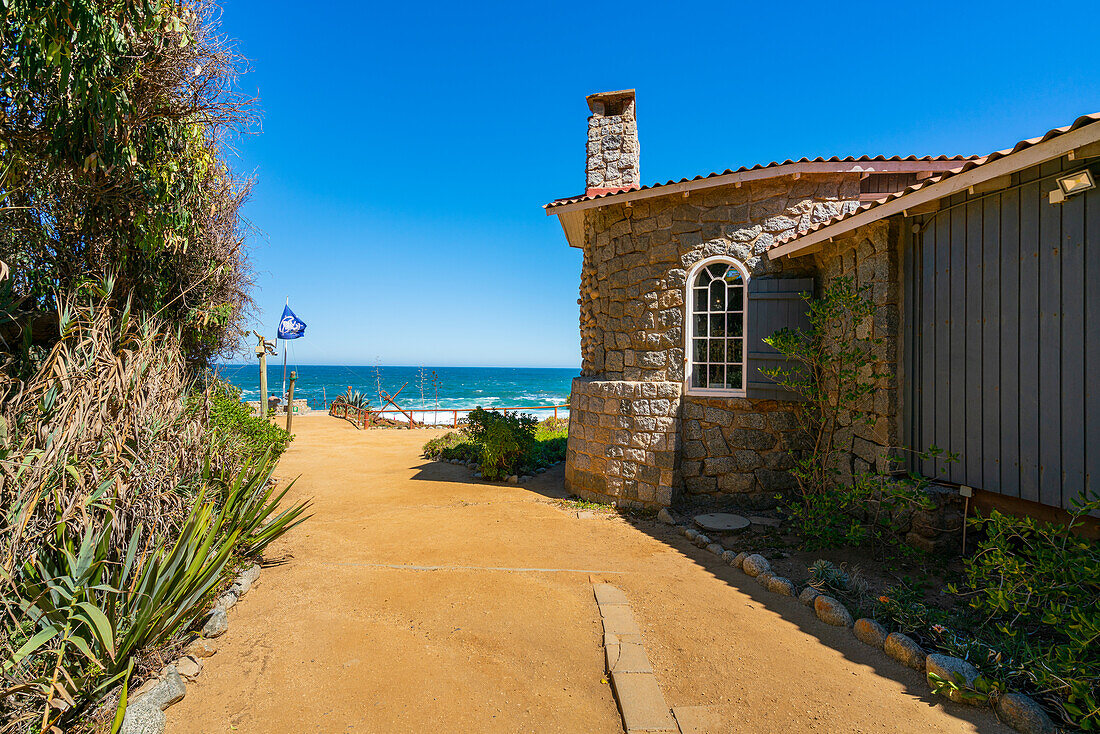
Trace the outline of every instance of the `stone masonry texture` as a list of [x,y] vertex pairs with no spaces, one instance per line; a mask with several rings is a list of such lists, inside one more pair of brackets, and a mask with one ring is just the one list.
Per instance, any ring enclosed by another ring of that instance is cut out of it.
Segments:
[[794,403],[771,400],[684,395],[685,372],[684,331],[686,277],[693,264],[713,255],[727,255],[745,264],[752,278],[813,277],[818,295],[832,278],[850,277],[873,298],[877,311],[861,329],[861,338],[883,338],[874,348],[883,377],[867,408],[873,412],[870,425],[854,425],[844,439],[853,456],[844,473],[857,472],[881,465],[889,448],[897,445],[898,425],[899,277],[893,226],[887,221],[863,228],[810,256],[772,261],[765,254],[779,236],[809,227],[858,205],[859,174],[847,173],[779,177],[718,187],[684,196],[678,193],[633,202],[632,207],[618,202],[586,211],[580,297],[582,377],[574,381],[566,477],[570,489],[580,495],[651,506],[669,505],[675,493],[760,495],[794,487],[789,471],[800,443]]
[[602,99],[596,98],[590,100],[591,115],[588,120],[588,135],[586,165],[586,189],[608,189],[629,188],[637,185],[640,181],[639,162],[639,143],[633,94],[625,98]]

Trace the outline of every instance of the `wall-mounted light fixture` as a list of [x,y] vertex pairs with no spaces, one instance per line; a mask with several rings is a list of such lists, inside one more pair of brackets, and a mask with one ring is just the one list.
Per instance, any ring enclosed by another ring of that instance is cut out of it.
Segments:
[[1050,192],[1050,204],[1060,203],[1069,197],[1095,188],[1096,184],[1091,171],[1086,168],[1075,173],[1060,177],[1056,179],[1059,188]]

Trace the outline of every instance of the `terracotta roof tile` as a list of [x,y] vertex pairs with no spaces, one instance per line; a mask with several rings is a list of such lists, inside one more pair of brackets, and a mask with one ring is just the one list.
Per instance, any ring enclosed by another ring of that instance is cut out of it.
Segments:
[[786,244],[889,202],[895,200],[939,182],[1039,144],[1090,124],[1100,122],[1100,112],[1079,117],[1070,125],[1052,129],[1042,136],[1019,141],[1011,148],[998,151],[966,161],[963,165],[929,178],[900,191],[889,194],[880,199],[862,203],[854,209],[813,225],[808,228],[776,238],[770,250]]
[[[748,166],[700,175],[694,177],[655,183],[631,188],[630,191],[642,191],[656,189],[665,186],[709,179],[727,175],[803,163],[837,163],[908,162],[925,161],[939,163],[957,161],[961,164],[978,158],[978,156],[965,156],[961,155],[949,156],[887,156],[840,156],[792,159]],[[557,199],[543,206],[547,210],[564,205],[610,197],[624,192],[619,190],[609,192],[597,189],[598,193],[585,194]]]

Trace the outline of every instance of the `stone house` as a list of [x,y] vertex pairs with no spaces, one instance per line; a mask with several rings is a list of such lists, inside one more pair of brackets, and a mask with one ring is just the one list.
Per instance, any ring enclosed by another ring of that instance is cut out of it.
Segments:
[[[884,457],[899,447],[925,448],[932,443],[963,453],[966,472],[943,478],[996,494],[1002,489],[969,471],[992,460],[960,432],[950,433],[959,405],[982,404],[978,380],[968,354],[952,353],[951,370],[943,370],[922,339],[950,345],[959,337],[953,332],[929,336],[929,319],[969,324],[965,306],[974,289],[951,280],[933,285],[936,259],[925,250],[914,253],[914,228],[940,233],[941,248],[958,226],[954,219],[928,228],[921,217],[935,217],[934,202],[986,195],[1028,166],[1046,166],[1041,175],[1074,170],[1073,155],[1095,154],[1080,141],[1100,136],[1093,117],[993,156],[856,157],[785,160],[653,185],[640,185],[635,94],[629,90],[590,95],[585,194],[548,203],[547,214],[557,216],[570,245],[584,250],[580,287],[581,375],[573,381],[566,479],[569,489],[582,496],[648,506],[668,506],[676,493],[763,496],[792,486],[790,449],[798,442],[791,398],[759,371],[776,365],[781,357],[762,340],[783,327],[805,326],[805,293],[819,293],[834,277],[850,277],[870,294],[876,310],[860,336],[882,338],[875,351],[880,378],[871,402],[872,423],[854,427],[846,439],[849,472],[884,466]],[[1100,267],[1100,208],[1089,221],[1093,260]],[[1075,198],[1083,221],[1067,225],[1083,239],[1076,257],[1084,262],[1084,210],[1092,198]],[[1073,327],[1100,317],[1100,299],[1093,299]],[[942,289],[955,289],[949,312],[935,310]],[[1048,188],[1034,172],[1036,207]],[[1062,484],[1046,503],[1064,507]],[[934,264],[921,280],[919,266],[921,256]],[[931,393],[939,412],[922,409]],[[1047,152],[1062,165],[1038,161]],[[1064,429],[1063,415],[1046,419]],[[1019,457],[997,454],[996,462]],[[1021,309],[1016,320],[1032,319]],[[944,399],[942,385],[953,385]]]

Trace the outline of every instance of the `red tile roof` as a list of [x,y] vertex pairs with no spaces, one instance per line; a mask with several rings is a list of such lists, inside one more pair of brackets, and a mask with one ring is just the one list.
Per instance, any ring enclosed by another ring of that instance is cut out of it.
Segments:
[[[806,163],[879,163],[906,162],[928,162],[938,164],[935,169],[943,169],[945,163],[956,163],[960,164],[980,158],[976,156],[895,156],[889,157],[879,156],[861,156],[801,158],[797,160],[789,159],[781,162],[775,161],[765,164],[759,164],[700,175],[690,178],[685,178],[631,188],[629,192],[653,190],[666,186],[716,178],[722,176]],[[543,206],[549,212],[554,208],[570,204],[612,197],[625,192],[621,190],[609,191],[602,189],[594,189],[585,194],[558,199]],[[888,165],[876,170],[890,172],[890,166]],[[783,175],[780,171],[775,175]]]
[[1088,125],[1100,122],[1100,112],[1079,117],[1070,125],[1051,129],[1042,136],[1019,141],[1011,148],[998,151],[967,161],[962,165],[908,187],[900,191],[886,195],[882,198],[860,204],[854,209],[813,225],[806,229],[778,237],[770,249],[774,249],[851,218],[863,212],[877,208],[888,202],[896,200],[950,178],[1055,138]]

